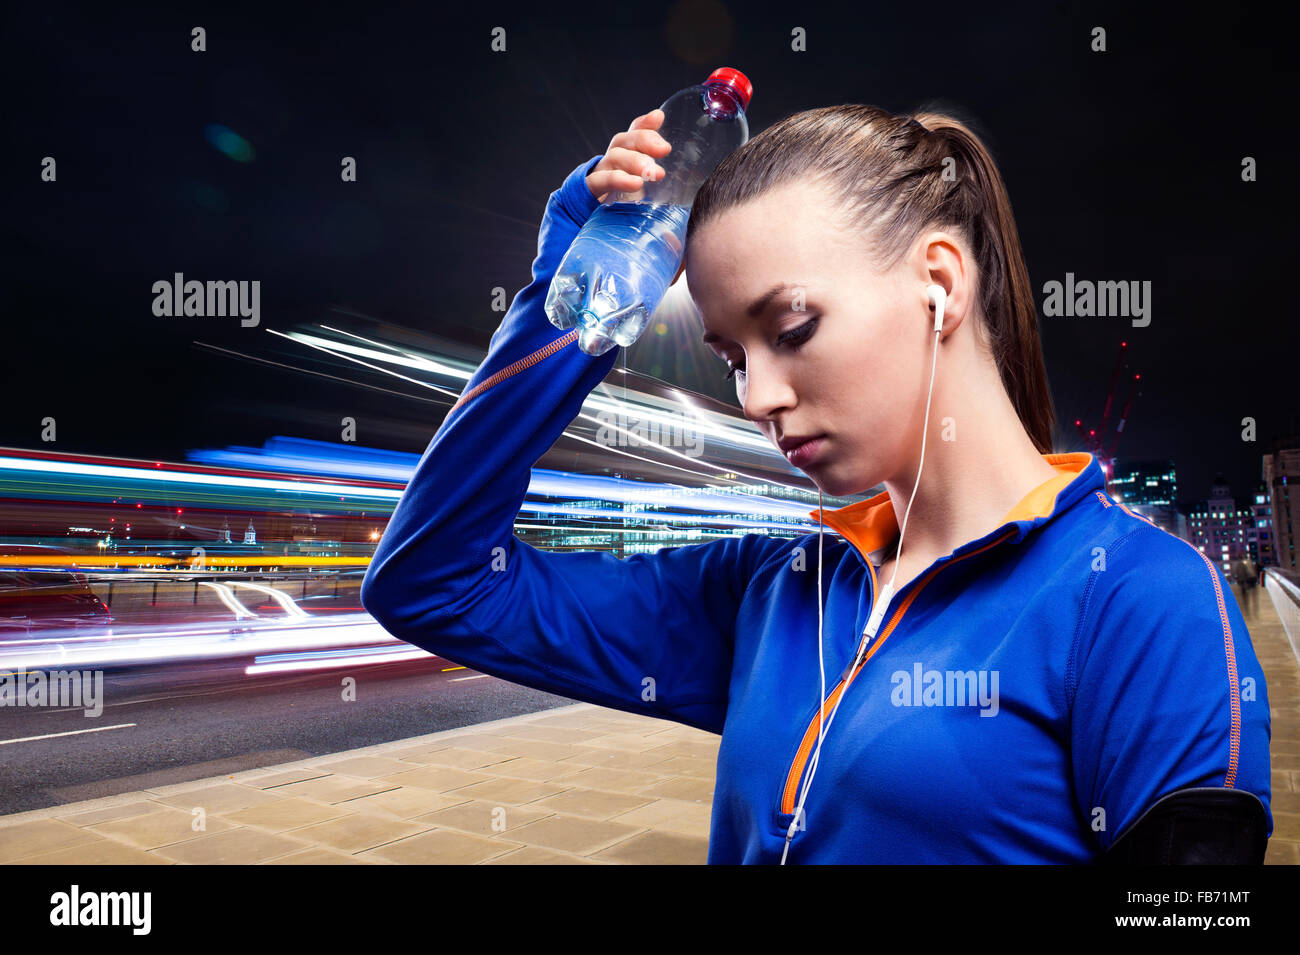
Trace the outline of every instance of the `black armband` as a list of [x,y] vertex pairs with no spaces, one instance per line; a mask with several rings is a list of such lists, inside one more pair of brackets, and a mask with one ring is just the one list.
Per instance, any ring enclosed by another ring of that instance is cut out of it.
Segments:
[[1196,787],[1176,791],[1161,798],[1125,829],[1096,862],[1106,865],[1262,864],[1267,846],[1267,815],[1262,802],[1255,794],[1242,790],[1214,787]]

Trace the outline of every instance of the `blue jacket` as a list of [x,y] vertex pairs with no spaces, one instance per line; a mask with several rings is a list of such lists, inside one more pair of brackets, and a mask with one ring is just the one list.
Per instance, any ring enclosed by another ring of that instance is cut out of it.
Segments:
[[[866,660],[853,676],[828,735],[787,863],[1080,863],[1094,860],[1159,797],[1187,787],[1237,787],[1270,802],[1269,711],[1265,680],[1235,599],[1221,572],[1197,550],[1111,499],[1097,462],[1085,452],[1044,455],[1060,474],[1031,492],[989,533],[936,561],[894,595]],[[470,668],[556,694],[721,733],[709,847],[709,863],[777,863],[817,734],[818,658],[817,533],[793,539],[754,534],[619,558],[604,552],[542,552],[512,534],[534,462],[548,450],[616,362],[618,348],[592,358],[549,322],[542,309],[551,278],[576,234],[598,205],[583,181],[600,155],[576,168],[548,201],[530,283],[518,293],[490,342],[489,353],[427,447],[380,542],[360,592],[365,607],[392,635]],[[827,716],[873,607],[880,557],[898,532],[892,507],[885,493],[825,514],[823,578]]]

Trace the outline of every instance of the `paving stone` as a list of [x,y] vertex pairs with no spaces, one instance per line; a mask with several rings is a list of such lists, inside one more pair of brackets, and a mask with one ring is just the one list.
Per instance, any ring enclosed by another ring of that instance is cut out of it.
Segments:
[[486,865],[592,865],[598,863],[582,857],[552,851],[532,846],[526,846],[479,864]]
[[387,813],[399,818],[411,818],[467,802],[471,797],[460,795],[460,790],[445,795],[417,787],[403,787],[336,804],[338,808],[366,810]]
[[[73,812],[67,816],[56,812],[55,817],[74,825],[82,826],[139,815],[159,809],[162,804],[149,800],[137,800],[124,804],[86,811]],[[74,807],[82,804],[73,804]]]
[[575,769],[574,765],[564,762],[558,762],[522,757],[501,762],[490,767],[492,773],[503,776],[532,780],[538,782],[545,782],[566,774],[572,773]]
[[350,853],[356,853],[399,840],[426,830],[427,826],[415,824],[386,815],[372,813],[354,812],[336,819],[291,831],[292,838],[307,842],[326,845]]
[[180,863],[198,865],[241,865],[261,863],[310,846],[302,841],[248,828],[236,828],[157,849],[153,854]]
[[570,754],[563,762],[579,765],[606,768],[640,770],[651,772],[659,772],[658,767],[674,757],[651,751],[644,752],[603,748],[584,745],[570,747]]
[[571,787],[549,783],[539,783],[523,779],[500,777],[465,787],[454,791],[454,795],[512,805],[523,806],[529,805],[539,799],[562,792]]
[[490,751],[450,747],[411,758],[409,762],[418,763],[422,765],[434,765],[471,771],[487,767],[495,768],[500,764],[515,757],[515,755],[495,750]]
[[280,832],[316,824],[345,815],[350,811],[338,805],[328,805],[297,797],[288,797],[275,802],[247,808],[227,814],[224,818],[240,826],[254,826],[274,832]]
[[576,788],[532,803],[532,807],[572,815],[585,816],[597,819],[606,820],[626,811],[650,804],[652,800],[645,797],[592,789]]
[[436,829],[386,845],[380,848],[361,853],[359,857],[383,859],[397,864],[447,864],[458,865],[479,863],[521,847],[519,842],[505,842],[446,829]]
[[264,790],[275,788],[300,781],[328,776],[328,772],[316,769],[293,769],[274,773],[252,780],[248,784]]
[[649,772],[595,767],[583,768],[574,767],[572,771],[564,775],[555,777],[547,781],[555,785],[562,785],[566,788],[579,787],[637,794],[639,789],[670,779]]
[[654,865],[707,864],[708,850],[707,840],[669,832],[650,831],[631,838],[592,855],[593,859],[616,861],[623,864]]
[[379,778],[374,782],[384,784],[384,788],[392,788],[413,786],[438,792],[450,792],[472,784],[491,780],[493,776],[481,773],[476,773],[439,766],[423,766],[419,768]]
[[361,756],[319,763],[320,768],[338,774],[367,779],[394,774],[413,767],[399,759],[375,756]]
[[23,865],[61,865],[78,866],[101,865],[146,865],[173,864],[168,860],[160,858],[152,853],[103,837],[88,842],[50,852],[21,857],[16,863]]
[[318,847],[314,847],[296,852],[260,863],[266,865],[369,865],[377,863],[367,860],[363,860],[351,855]]
[[172,795],[155,797],[155,802],[187,811],[199,806],[209,814],[226,812],[275,801],[284,797],[274,793],[250,786],[233,783],[224,783],[186,790]]
[[642,827],[575,816],[556,814],[510,831],[510,838],[523,843],[585,855],[590,854],[642,831]]
[[56,819],[38,819],[0,830],[0,863],[11,862],[24,857],[53,851],[96,841],[100,834]]
[[553,810],[509,806],[487,801],[472,800],[452,807],[414,817],[411,821],[431,827],[455,829],[491,838],[552,814]]
[[324,803],[332,804],[395,788],[401,784],[384,781],[393,777],[365,780],[354,777],[330,775],[280,786],[270,791],[279,796],[287,796],[307,798]]
[[707,804],[711,804],[714,792],[714,784],[712,780],[686,777],[674,777],[646,786],[638,790],[638,794],[679,799]]
[[155,811],[125,818],[105,821],[85,828],[82,832],[95,832],[127,843],[142,849],[155,849],[233,828],[233,824],[214,814],[207,814],[203,821],[205,829],[196,831],[192,826],[197,818],[188,811],[166,807]]
[[711,820],[711,805],[670,798],[662,798],[612,817],[612,821],[705,837],[709,835]]
[[1265,864],[1274,865],[1300,865],[1300,841],[1284,840],[1274,837],[1269,840],[1265,858]]

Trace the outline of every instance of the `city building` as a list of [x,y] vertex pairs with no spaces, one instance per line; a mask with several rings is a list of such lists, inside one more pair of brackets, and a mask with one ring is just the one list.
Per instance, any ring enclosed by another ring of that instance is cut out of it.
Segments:
[[1255,559],[1255,517],[1252,507],[1239,508],[1229,486],[1223,480],[1222,475],[1217,475],[1208,500],[1194,509],[1188,517],[1191,543],[1215,563],[1225,576],[1231,579],[1234,575],[1232,563],[1244,557]]
[[1122,504],[1149,519],[1167,532],[1189,540],[1189,530],[1186,517],[1177,509],[1177,484],[1175,462],[1169,458],[1143,461],[1117,461],[1107,483],[1108,493]]
[[1276,564],[1276,556],[1274,552],[1270,497],[1267,483],[1261,482],[1258,486],[1251,509],[1253,513],[1255,532],[1257,542],[1255,554],[1257,563],[1262,566],[1272,566]]
[[1293,574],[1300,570],[1297,564],[1296,542],[1297,532],[1295,508],[1290,498],[1290,488],[1300,486],[1300,434],[1274,440],[1272,453],[1264,457],[1264,479],[1269,493],[1272,545],[1275,566]]

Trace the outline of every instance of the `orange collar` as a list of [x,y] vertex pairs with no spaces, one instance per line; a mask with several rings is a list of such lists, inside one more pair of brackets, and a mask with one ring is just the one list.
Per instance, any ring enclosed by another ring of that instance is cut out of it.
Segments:
[[[865,556],[883,548],[895,539],[899,528],[888,492],[884,491],[868,499],[836,509],[814,509],[808,513],[815,521],[821,511],[823,522],[846,538]],[[1060,473],[1030,491],[999,523],[1050,517],[1055,508],[1058,496],[1091,462],[1093,456],[1085,451],[1041,455]]]

